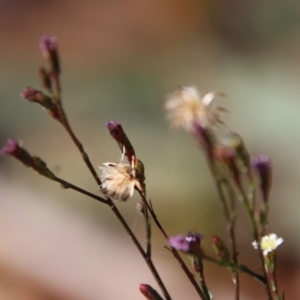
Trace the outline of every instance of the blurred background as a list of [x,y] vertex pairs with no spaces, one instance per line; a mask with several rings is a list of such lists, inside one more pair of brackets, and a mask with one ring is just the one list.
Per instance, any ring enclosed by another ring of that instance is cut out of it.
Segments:
[[[170,131],[163,112],[164,99],[176,86],[196,84],[203,93],[218,89],[228,96],[218,102],[231,112],[223,118],[228,128],[241,134],[251,154],[265,153],[270,156],[274,166],[269,232],[275,232],[286,241],[278,250],[278,273],[281,291],[285,290],[287,299],[300,299],[300,268],[299,261],[300,239],[299,196],[300,98],[300,2],[294,1],[222,0],[160,0],[144,1],[130,0],[74,1],[0,0],[0,141],[3,146],[9,136],[18,139],[31,153],[41,156],[53,171],[61,177],[94,193],[99,191],[67,134],[40,107],[19,98],[20,91],[28,85],[40,89],[37,70],[43,63],[39,48],[39,40],[42,35],[57,36],[62,66],[63,102],[73,128],[84,145],[94,165],[117,161],[120,155],[117,145],[110,137],[105,127],[105,122],[114,120],[122,123],[146,169],[147,192],[166,231],[171,235],[196,230],[204,234],[203,246],[207,252],[211,252],[210,240],[213,233],[226,237],[225,225],[214,187],[205,161],[194,140],[186,134]],[[0,157],[0,299],[15,300],[49,300],[144,299],[138,289],[140,283],[147,283],[158,289],[146,265],[118,222],[108,208],[71,190],[63,190],[56,184],[45,179],[8,157]],[[154,226],[153,252],[155,263],[174,299],[199,299],[175,260],[164,247],[165,242]],[[216,299],[233,299],[233,286],[228,271],[205,262],[208,285]],[[242,208],[238,224],[238,243],[241,261],[258,271],[259,265],[257,254],[251,245],[252,235]],[[140,240],[144,241],[143,221],[136,210],[137,194],[129,202],[117,205]],[[241,275],[242,299],[266,299],[261,285],[248,276]]]

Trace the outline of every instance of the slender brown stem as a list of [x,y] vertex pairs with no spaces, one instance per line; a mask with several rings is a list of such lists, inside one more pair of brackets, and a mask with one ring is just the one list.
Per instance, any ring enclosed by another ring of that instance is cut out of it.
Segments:
[[61,94],[59,75],[57,74],[53,74],[55,75],[53,79],[55,83],[56,91],[56,95],[53,95],[53,100],[55,103],[60,117],[60,121],[61,123],[64,127],[69,135],[81,154],[84,161],[94,178],[98,185],[99,186],[101,185],[101,181],[96,172],[82,144],[78,139],[72,129],[68,121],[67,117],[63,108],[60,94]]
[[60,178],[56,177],[54,181],[61,183],[64,188],[69,188],[81,193],[98,201],[109,206],[112,211],[120,222],[133,242],[144,259],[156,281],[165,297],[166,300],[172,300],[167,290],[156,269],[152,261],[152,260],[147,251],[144,251],[142,247],[137,239],[126,222],[121,214],[111,199],[105,199],[99,196],[95,195],[72,184]]
[[61,106],[61,104],[59,101],[58,108],[58,109],[62,118],[62,123],[68,133],[76,146],[81,154],[84,161],[94,178],[98,185],[99,186],[101,185],[101,181],[98,176],[93,166],[90,161],[88,156],[84,149],[83,145],[81,143],[77,138],[70,126],[66,116]]
[[151,240],[151,218],[148,213],[148,209],[146,207],[144,217],[145,224],[146,238],[146,253],[149,258],[151,258],[152,253]]
[[[183,260],[179,254],[174,248],[170,248],[169,250],[171,251],[173,255],[176,259],[191,283],[197,292],[201,299],[205,299],[205,297],[199,286],[196,281],[193,275],[189,270]],[[168,235],[167,234],[160,223],[153,209],[149,204],[147,200],[143,194],[139,191],[138,191],[144,203],[150,212],[152,218],[159,229],[165,238],[168,239]]]
[[[148,252],[149,250],[149,245],[147,248],[147,252],[145,252],[137,239],[131,230],[121,214],[118,210],[111,199],[105,199],[96,196],[80,188],[61,179],[57,178],[56,181],[61,183],[65,188],[71,188],[92,198],[103,203],[108,205],[119,221],[122,225],[144,259],[150,270],[161,290],[166,300],[171,300],[171,297],[168,292],[156,269]],[[60,95],[60,86],[59,79],[57,76],[55,79],[57,90],[57,95],[55,101],[57,107],[60,115],[60,119],[62,124],[68,133],[81,154],[83,159],[98,185],[101,186],[101,181],[89,159],[88,155],[85,151],[83,146],[74,133],[68,121],[61,102]]]
[[104,204],[108,204],[107,200],[101,197],[91,193],[78,187],[78,186],[72,184],[60,178],[56,177],[55,176],[55,181],[60,183],[61,184],[63,188],[69,188],[74,190],[85,195],[98,201]]
[[111,199],[109,199],[107,204],[108,204],[112,211],[120,222],[133,242],[144,259],[150,270],[161,290],[166,300],[171,300],[171,297],[168,292],[156,269],[152,261],[151,257],[147,256],[147,252],[145,252],[128,225],[119,211]]

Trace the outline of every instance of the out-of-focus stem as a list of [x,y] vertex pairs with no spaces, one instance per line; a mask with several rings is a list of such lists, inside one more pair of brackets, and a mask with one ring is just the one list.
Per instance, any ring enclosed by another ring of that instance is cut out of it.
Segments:
[[249,275],[253,277],[263,284],[264,286],[266,282],[267,281],[265,277],[261,275],[256,273],[244,265],[238,264],[233,263],[235,262],[222,262],[212,257],[205,254],[203,254],[203,259],[219,265],[221,266],[225,266],[229,268],[233,269],[239,272],[242,272]]
[[156,269],[151,258],[147,253],[147,251],[144,251],[142,247],[137,239],[126,222],[121,214],[111,199],[109,199],[107,204],[108,204],[112,211],[120,222],[126,231],[127,233],[134,243],[141,255],[144,259],[150,270],[161,290],[166,300],[172,300],[172,299],[167,290]]
[[[183,260],[179,254],[174,248],[170,248],[169,250],[171,251],[173,255],[176,259],[186,275],[193,286],[197,292],[201,299],[205,300],[205,297],[202,291],[196,281],[193,275],[189,270]],[[153,209],[149,204],[147,200],[143,194],[139,191],[138,191],[142,199],[144,204],[150,212],[151,215],[156,225],[159,229],[165,238],[168,239],[168,235],[167,234],[160,223]]]
[[[235,205],[234,193],[230,184],[226,179],[221,177],[222,176],[219,171],[216,164],[213,160],[208,158],[207,161],[217,190],[218,196],[222,205],[228,229],[228,233],[231,246],[231,257],[235,264],[238,265],[238,257],[236,244],[235,227],[236,212]],[[235,287],[235,300],[239,300],[240,291],[239,276],[238,272],[232,271],[233,282]],[[226,197],[222,188],[222,184],[227,187],[230,197],[231,208],[229,212],[229,210],[227,202]]]
[[[255,218],[254,213],[254,209],[249,202],[248,198],[246,194],[242,185],[236,186],[239,190],[244,204],[250,219],[253,231],[254,239],[257,242],[258,246],[258,250],[260,262],[262,267],[264,276],[266,279],[268,278],[267,273],[265,269],[265,266],[263,254],[262,250],[260,246],[260,240],[261,236],[259,233],[258,227]],[[268,280],[267,279],[264,285],[268,299],[268,300],[272,300],[273,299],[270,285]]]
[[146,240],[146,252],[147,256],[151,258],[152,253],[151,248],[151,218],[148,213],[148,209],[146,208],[145,207],[144,218],[145,222]]

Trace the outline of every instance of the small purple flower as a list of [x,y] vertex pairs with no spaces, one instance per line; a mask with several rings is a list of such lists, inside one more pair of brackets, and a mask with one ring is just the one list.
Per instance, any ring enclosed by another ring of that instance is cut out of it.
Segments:
[[167,242],[168,242],[169,246],[185,253],[192,254],[194,254],[199,253],[201,242],[203,235],[200,234],[195,232],[194,233],[190,232],[186,235],[187,236],[181,235],[174,236],[169,238]]
[[6,145],[1,149],[0,150],[0,154],[5,155],[13,155],[18,151],[19,147],[19,146],[18,142],[13,139],[9,138],[7,141]]

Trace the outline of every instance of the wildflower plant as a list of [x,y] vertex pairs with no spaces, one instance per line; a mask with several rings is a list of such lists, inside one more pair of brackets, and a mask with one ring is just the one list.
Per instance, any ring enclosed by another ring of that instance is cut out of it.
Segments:
[[[61,92],[61,68],[56,38],[42,37],[40,41],[40,48],[46,64],[38,70],[43,90],[27,87],[21,93],[21,97],[42,106],[44,110],[66,130],[80,154],[103,196],[89,192],[55,175],[41,158],[32,155],[13,139],[8,139],[7,143],[0,151],[1,155],[10,155],[42,175],[58,183],[64,188],[69,188],[96,200],[109,208],[123,227],[147,265],[156,281],[162,295],[148,284],[141,283],[138,288],[147,300],[169,300],[173,299],[156,268],[152,256],[152,227],[153,223],[158,227],[166,242],[165,248],[172,254],[201,300],[211,300],[213,297],[206,280],[203,261],[208,261],[228,269],[232,278],[234,288],[233,299],[240,300],[240,273],[246,273],[261,283],[267,300],[285,300],[284,293],[280,293],[276,277],[276,252],[283,239],[274,234],[267,234],[272,169],[269,157],[264,154],[251,158],[241,137],[227,128],[222,121],[222,114],[228,110],[215,104],[214,98],[226,96],[219,92],[211,92],[202,96],[196,87],[192,86],[178,88],[168,96],[165,105],[166,116],[173,128],[182,129],[195,138],[206,160],[213,179],[228,231],[228,242],[224,242],[218,235],[212,236],[211,243],[216,257],[209,256],[201,245],[203,234],[191,231],[186,234],[168,235],[159,220],[152,203],[146,196],[146,181],[144,165],[137,155],[131,142],[120,123],[113,121],[107,122],[106,126],[111,136],[117,143],[120,150],[120,159],[113,162],[104,162],[97,170],[71,127],[62,103]],[[253,246],[257,251],[261,271],[255,272],[239,261],[236,235],[237,207],[240,203],[248,214],[253,236]],[[130,228],[117,207],[116,201],[127,201],[136,192],[140,198],[136,207],[144,221],[146,242],[143,246]],[[186,265],[184,255],[188,256],[191,266]],[[226,134],[220,132],[220,126],[225,128]]]

